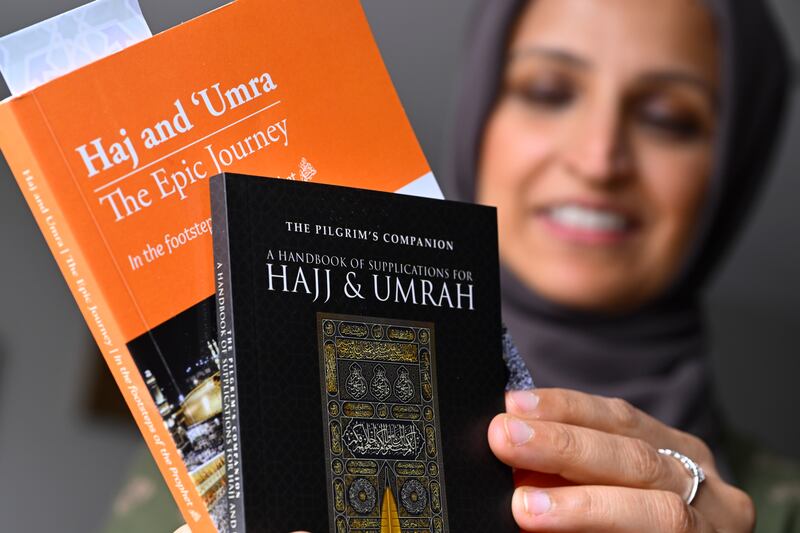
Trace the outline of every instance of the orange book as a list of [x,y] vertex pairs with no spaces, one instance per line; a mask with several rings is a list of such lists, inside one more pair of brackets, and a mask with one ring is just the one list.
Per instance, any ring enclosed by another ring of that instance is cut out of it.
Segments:
[[226,483],[219,380],[219,349],[217,345],[208,182],[212,175],[228,171],[381,190],[425,193],[439,190],[387,75],[358,0],[240,0],[0,103],[0,146],[68,284],[184,516],[194,532],[225,531],[226,490]]

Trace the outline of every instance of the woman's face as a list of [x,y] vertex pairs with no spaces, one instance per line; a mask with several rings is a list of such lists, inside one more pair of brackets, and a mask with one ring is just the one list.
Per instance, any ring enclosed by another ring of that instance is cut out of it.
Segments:
[[674,279],[689,246],[709,182],[717,122],[718,62],[717,40],[711,14],[696,0],[533,0],[523,13],[511,38],[501,97],[486,125],[481,154],[477,192],[478,202],[498,206],[500,253],[505,264],[537,293],[564,305],[593,311],[618,312],[637,307],[658,295]]

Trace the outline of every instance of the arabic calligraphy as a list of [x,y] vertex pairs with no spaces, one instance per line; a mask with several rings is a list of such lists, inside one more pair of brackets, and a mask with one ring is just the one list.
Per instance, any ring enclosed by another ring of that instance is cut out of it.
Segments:
[[340,331],[343,336],[353,337],[360,338],[366,338],[368,334],[368,330],[366,325],[362,324],[348,323],[342,323],[340,326]]
[[336,344],[338,357],[346,359],[399,362],[411,362],[416,363],[418,360],[418,354],[416,348],[413,344],[405,344],[376,341],[339,338]]
[[398,377],[394,384],[395,395],[402,401],[405,402],[409,401],[414,395],[414,386],[409,376],[409,372],[405,367],[401,367],[398,372]]
[[344,445],[355,457],[364,458],[416,458],[422,450],[425,443],[422,433],[418,427],[412,423],[400,421],[377,421],[361,419],[352,419],[346,427],[343,436]]
[[375,369],[375,374],[370,385],[373,396],[379,401],[385,401],[391,393],[391,386],[389,380],[386,375],[386,369],[381,365],[377,365]]
[[367,384],[366,380],[363,376],[361,366],[355,363],[350,366],[350,373],[346,382],[346,388],[349,394],[354,398],[359,399],[367,393]]

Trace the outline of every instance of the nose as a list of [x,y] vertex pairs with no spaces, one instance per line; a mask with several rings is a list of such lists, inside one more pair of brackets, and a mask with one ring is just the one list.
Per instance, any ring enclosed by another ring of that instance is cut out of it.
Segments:
[[568,131],[564,140],[563,160],[570,174],[596,187],[607,187],[618,183],[629,176],[631,167],[631,158],[624,138],[623,127],[624,119],[622,105],[610,100],[598,101],[584,107],[579,117]]

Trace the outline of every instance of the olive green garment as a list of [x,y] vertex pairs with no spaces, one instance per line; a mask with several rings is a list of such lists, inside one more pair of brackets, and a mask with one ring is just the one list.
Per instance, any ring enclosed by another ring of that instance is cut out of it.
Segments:
[[800,533],[800,463],[769,452],[740,437],[727,435],[725,448],[738,486],[747,492],[755,503],[757,515],[756,533]]
[[184,522],[155,462],[146,446],[142,445],[136,454],[130,468],[129,473],[116,497],[103,533],[172,533]]
[[[738,437],[728,437],[726,450],[738,483],[754,500],[757,510],[757,522],[756,533],[800,533],[800,464],[769,453]],[[176,506],[157,467],[148,450],[143,445],[133,463],[128,477],[115,501],[113,511],[104,533],[171,533],[183,523]]]

